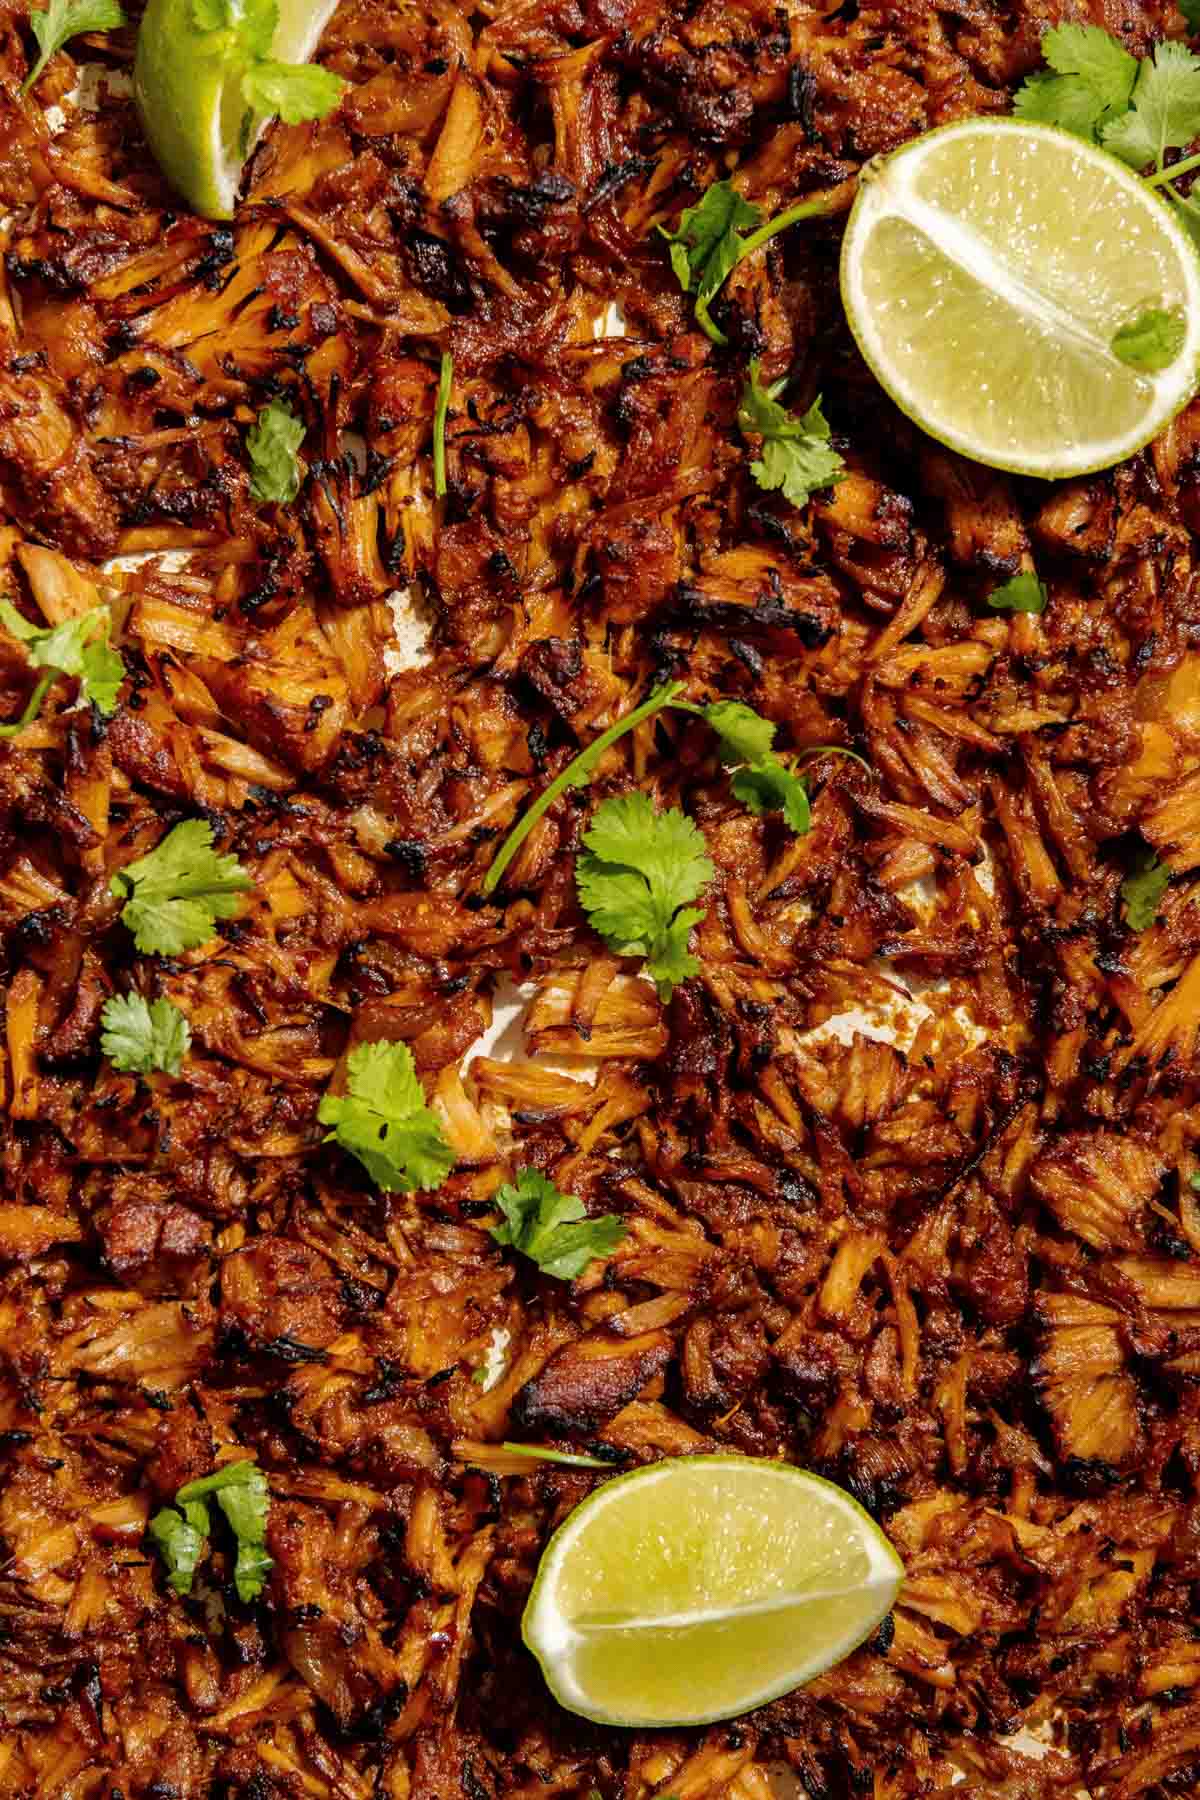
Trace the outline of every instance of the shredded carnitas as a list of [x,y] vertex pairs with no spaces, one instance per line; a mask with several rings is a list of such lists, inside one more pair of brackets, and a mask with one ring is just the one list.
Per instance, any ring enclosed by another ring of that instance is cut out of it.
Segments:
[[[0,1261],[0,1796],[63,1800],[719,1800],[769,1800],[779,1767],[812,1799],[1164,1800],[1200,1786],[1200,1161],[1200,581],[1200,404],[1129,465],[1065,485],[1013,481],[956,459],[894,412],[854,352],[836,293],[841,213],[805,221],[734,267],[711,310],[724,346],[699,330],[661,235],[720,178],[769,216],[811,193],[852,192],[861,165],[932,125],[1007,108],[1048,24],[1083,15],[1078,4],[769,6],[765,0],[343,0],[318,53],[349,85],[329,119],[267,132],[230,226],[188,215],[152,167],[128,90],[134,27],[76,40],[21,94],[34,46],[23,8],[0,6],[0,596],[38,631],[106,607],[124,678],[108,710],[57,676],[26,725],[0,738]],[[748,1717],[691,1732],[603,1730],[557,1708],[519,1637],[520,1616],[550,1530],[611,1471],[705,1450],[784,1458],[841,1483],[883,1526],[908,1567],[896,1610],[849,1661]],[[635,790],[696,823],[715,869],[690,940],[698,968],[667,997],[589,926],[574,880],[582,836],[601,803]],[[811,831],[739,802],[702,721],[667,709],[623,738],[545,813],[491,894],[483,879],[507,832],[573,757],[666,681],[695,705],[736,699],[766,718],[811,799]],[[406,1046],[455,1165],[432,1190],[385,1190],[316,1117],[366,1043]],[[250,884],[205,942],[168,955],[138,949],[112,877],[194,820]],[[186,1484],[242,1460],[270,1486],[262,1592],[242,1600],[220,1520],[185,1593],[146,1527]],[[845,477],[799,506],[758,483],[736,415],[751,360],[799,414],[820,394]],[[526,1167],[623,1228],[616,1247],[567,1280],[495,1240],[497,1190]],[[119,1071],[100,1043],[113,997],[171,1002],[191,1036],[177,1073]],[[291,505],[253,496],[246,435],[272,400],[304,423],[300,491]],[[0,630],[0,718],[17,722],[40,678],[25,636]],[[1103,20],[1139,53],[1181,24],[1173,5],[1108,3]],[[453,357],[444,499],[433,494],[434,404],[443,352]],[[1050,597],[1042,614],[989,609],[996,587],[1035,568]],[[498,994],[523,997],[515,1058],[487,1042]],[[1147,922],[1122,889],[1149,858],[1164,874]],[[503,1443],[585,1455],[600,1468],[539,1462]]]

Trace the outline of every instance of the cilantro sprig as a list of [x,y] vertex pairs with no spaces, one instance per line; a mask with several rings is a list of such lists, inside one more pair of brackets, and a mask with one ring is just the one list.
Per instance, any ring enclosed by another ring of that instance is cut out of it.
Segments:
[[[543,1273],[564,1280],[574,1280],[581,1275],[591,1261],[608,1256],[628,1233],[620,1216],[609,1214],[591,1220],[578,1197],[561,1193],[554,1182],[532,1167],[519,1169],[515,1184],[504,1183],[494,1196],[504,1221],[488,1230],[499,1245],[513,1248],[535,1263]],[[517,1445],[504,1446],[519,1454],[540,1454]],[[551,1453],[545,1460],[560,1460],[560,1453]]]
[[325,117],[338,103],[346,85],[342,78],[318,65],[286,63],[272,58],[271,50],[279,24],[279,0],[192,0],[192,20],[204,39],[204,50],[241,70],[241,95],[251,114],[280,116],[287,124]]
[[22,86],[22,94],[28,93],[43,71],[50,58],[72,38],[80,34],[115,29],[127,23],[126,17],[117,0],[50,0],[44,9],[31,11],[28,22],[39,48],[39,55]]
[[217,919],[233,918],[240,910],[241,896],[253,886],[251,878],[233,856],[214,852],[212,827],[205,821],[189,820],[174,826],[153,851],[113,874],[110,884],[113,895],[124,901],[120,919],[134,935],[135,948],[142,954],[174,955],[205,943],[212,937]]
[[676,229],[657,228],[668,243],[672,268],[683,291],[694,295],[694,317],[711,342],[724,346],[730,340],[713,321],[708,307],[735,266],[772,237],[805,218],[829,214],[843,203],[839,191],[814,196],[793,205],[765,222],[760,208],[745,200],[727,179],[711,183],[696,206],[684,209]]
[[101,1050],[117,1071],[144,1074],[159,1072],[177,1075],[191,1043],[191,1033],[185,1014],[167,998],[160,998],[149,1003],[139,994],[111,997],[101,1010]]
[[264,1546],[270,1494],[266,1476],[254,1463],[244,1460],[224,1466],[211,1475],[189,1483],[178,1490],[174,1505],[161,1509],[150,1521],[148,1531],[163,1557],[172,1587],[180,1594],[189,1594],[212,1525],[207,1499],[211,1495],[233,1531],[237,1546],[234,1579],[239,1598],[245,1603],[259,1596],[273,1563]]
[[39,627],[29,622],[7,600],[0,600],[0,622],[22,645],[33,668],[45,670],[19,719],[0,726],[0,736],[13,736],[37,718],[48,689],[60,674],[75,677],[79,683],[79,704],[94,704],[106,716],[116,710],[119,690],[125,674],[124,662],[109,642],[111,619],[107,606],[100,606],[55,626]]
[[771,750],[776,727],[741,702],[716,702],[703,707],[679,699],[684,684],[677,680],[654,690],[647,700],[619,720],[569,762],[515,824],[498,851],[480,885],[485,896],[494,892],[531,830],[567,789],[586,787],[605,751],[639,724],[668,708],[689,712],[708,723],[721,740],[721,757],[726,766],[746,765],[731,775],[731,792],[754,813],[781,810],[796,833],[807,833],[811,822],[802,779],[791,773]]
[[757,359],[751,363],[749,379],[743,390],[737,417],[742,435],[761,437],[761,455],[750,464],[750,470],[761,489],[782,491],[792,506],[803,506],[812,494],[844,479],[845,460],[831,446],[831,430],[821,410],[819,395],[805,414],[798,416],[779,403],[778,396],[787,385],[786,377],[766,388],[761,384]]
[[376,1041],[355,1046],[347,1060],[347,1092],[343,1095],[325,1094],[318,1107],[318,1121],[332,1127],[324,1141],[334,1141],[358,1160],[381,1191],[409,1193],[440,1187],[456,1161],[434,1113],[428,1108],[409,1047],[401,1042]]
[[811,828],[811,808],[803,777],[795,773],[773,751],[776,726],[739,701],[719,701],[703,707],[685,706],[702,718],[718,736],[721,762],[730,771],[730,792],[757,817],[773,811],[781,812],[797,835],[806,835]]
[[1122,882],[1120,892],[1126,925],[1133,931],[1141,932],[1153,925],[1158,916],[1159,908],[1171,877],[1171,869],[1159,860],[1153,850],[1147,848],[1138,853],[1133,871]]
[[297,418],[285,400],[272,400],[260,410],[246,437],[246,449],[251,472],[250,490],[253,498],[261,502],[291,503],[299,493],[304,465],[299,453],[306,429],[304,422]]
[[641,956],[662,1000],[669,999],[675,987],[699,970],[700,964],[687,948],[691,928],[703,918],[703,910],[689,904],[701,896],[715,874],[701,831],[676,807],[658,813],[647,795],[636,792],[606,800],[597,810],[583,838],[585,849],[576,863],[576,890],[591,925],[619,956]]
[[[1176,188],[1177,179],[1200,166],[1200,153],[1166,165],[1166,153],[1189,146],[1200,134],[1200,58],[1179,42],[1160,42],[1149,57],[1138,60],[1113,36],[1097,26],[1068,24],[1044,33],[1041,48],[1050,69],[1028,77],[1014,96],[1014,113],[1024,119],[1056,125],[1103,147],[1145,177],[1148,186],[1161,189],[1192,238],[1200,243],[1200,203]],[[1155,370],[1168,366],[1172,358],[1132,366]],[[1155,356],[1165,356],[1165,341],[1160,332]],[[1183,347],[1181,335],[1174,355]],[[1114,339],[1114,354],[1122,354]]]

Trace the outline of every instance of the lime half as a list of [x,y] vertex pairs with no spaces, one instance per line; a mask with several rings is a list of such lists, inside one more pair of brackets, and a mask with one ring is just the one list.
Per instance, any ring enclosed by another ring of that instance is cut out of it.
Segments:
[[[929,434],[967,456],[996,467],[1045,477],[1064,477],[1107,467],[1134,452],[1158,433],[1191,396],[1200,378],[1200,258],[1166,203],[1115,157],[1057,128],[1009,119],[970,119],[928,133],[865,171],[844,238],[840,285],[849,322],[868,365],[899,407]],[[1149,310],[1164,310],[1185,322],[1183,347],[1167,368],[1151,375],[1126,366],[1111,349],[1114,334]]]
[[789,1691],[840,1661],[874,1631],[896,1600],[904,1569],[884,1534],[841,1488],[789,1465],[736,1456],[705,1456],[667,1460],[606,1483],[573,1511],[554,1534],[543,1555],[523,1621],[523,1634],[559,1704],[599,1723],[643,1727],[698,1724],[735,1716]]
[[[197,213],[214,220],[233,217],[243,164],[270,116],[251,112],[241,95],[241,68],[210,49],[213,34],[201,33],[194,20],[192,0],[149,0],[138,32],[134,74],[135,98],[150,147],[167,178]],[[338,0],[280,0],[279,21],[270,51],[273,59],[291,64],[309,61]]]

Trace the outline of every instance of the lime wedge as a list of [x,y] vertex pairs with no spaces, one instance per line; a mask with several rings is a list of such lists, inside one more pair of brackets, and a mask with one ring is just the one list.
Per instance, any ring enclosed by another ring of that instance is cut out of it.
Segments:
[[[846,312],[864,358],[897,405],[930,435],[969,457],[999,468],[1045,477],[1071,476],[1110,466],[1149,442],[1190,398],[1200,378],[1200,259],[1164,201],[1115,157],[1057,128],[1009,119],[970,119],[933,131],[865,170],[844,238],[840,283]],[[1129,367],[1112,350],[1113,335],[1151,309],[1161,309],[1186,322],[1183,346],[1168,367],[1152,375]]]
[[[233,217],[242,168],[270,115],[252,113],[243,100],[240,87],[241,69],[210,49],[212,37],[198,30],[193,14],[193,0],[149,0],[138,32],[134,74],[135,98],[150,147],[167,178],[197,213],[214,220]],[[270,52],[275,60],[292,63],[309,61],[338,0],[280,0],[279,21]]]
[[664,1461],[604,1484],[570,1514],[547,1544],[524,1616],[523,1636],[562,1706],[600,1723],[641,1727],[699,1724],[735,1716],[793,1689],[838,1662],[873,1632],[895,1602],[904,1569],[884,1534],[844,1490],[786,1464],[735,1456],[702,1456]]

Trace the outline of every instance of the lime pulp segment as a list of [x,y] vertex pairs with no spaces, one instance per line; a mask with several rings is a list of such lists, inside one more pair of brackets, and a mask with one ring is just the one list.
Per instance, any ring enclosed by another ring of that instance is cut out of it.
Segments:
[[[1193,394],[1200,371],[1200,261],[1185,232],[1162,200],[1116,158],[1059,129],[1014,120],[974,119],[930,132],[865,172],[844,239],[841,280],[846,313],[866,361],[897,404],[930,435],[984,464],[1047,477],[1063,477],[1111,465],[1147,443]],[[1187,322],[1184,346],[1168,368],[1156,374],[1139,373],[1112,351],[1113,335],[1150,307],[1176,313]]]
[[560,1704],[599,1722],[635,1726],[695,1724],[736,1715],[791,1689],[833,1665],[869,1636],[893,1605],[904,1571],[879,1527],[842,1490],[800,1469],[755,1459],[721,1456],[673,1459],[606,1483],[568,1517],[545,1551],[523,1624],[524,1634]]

